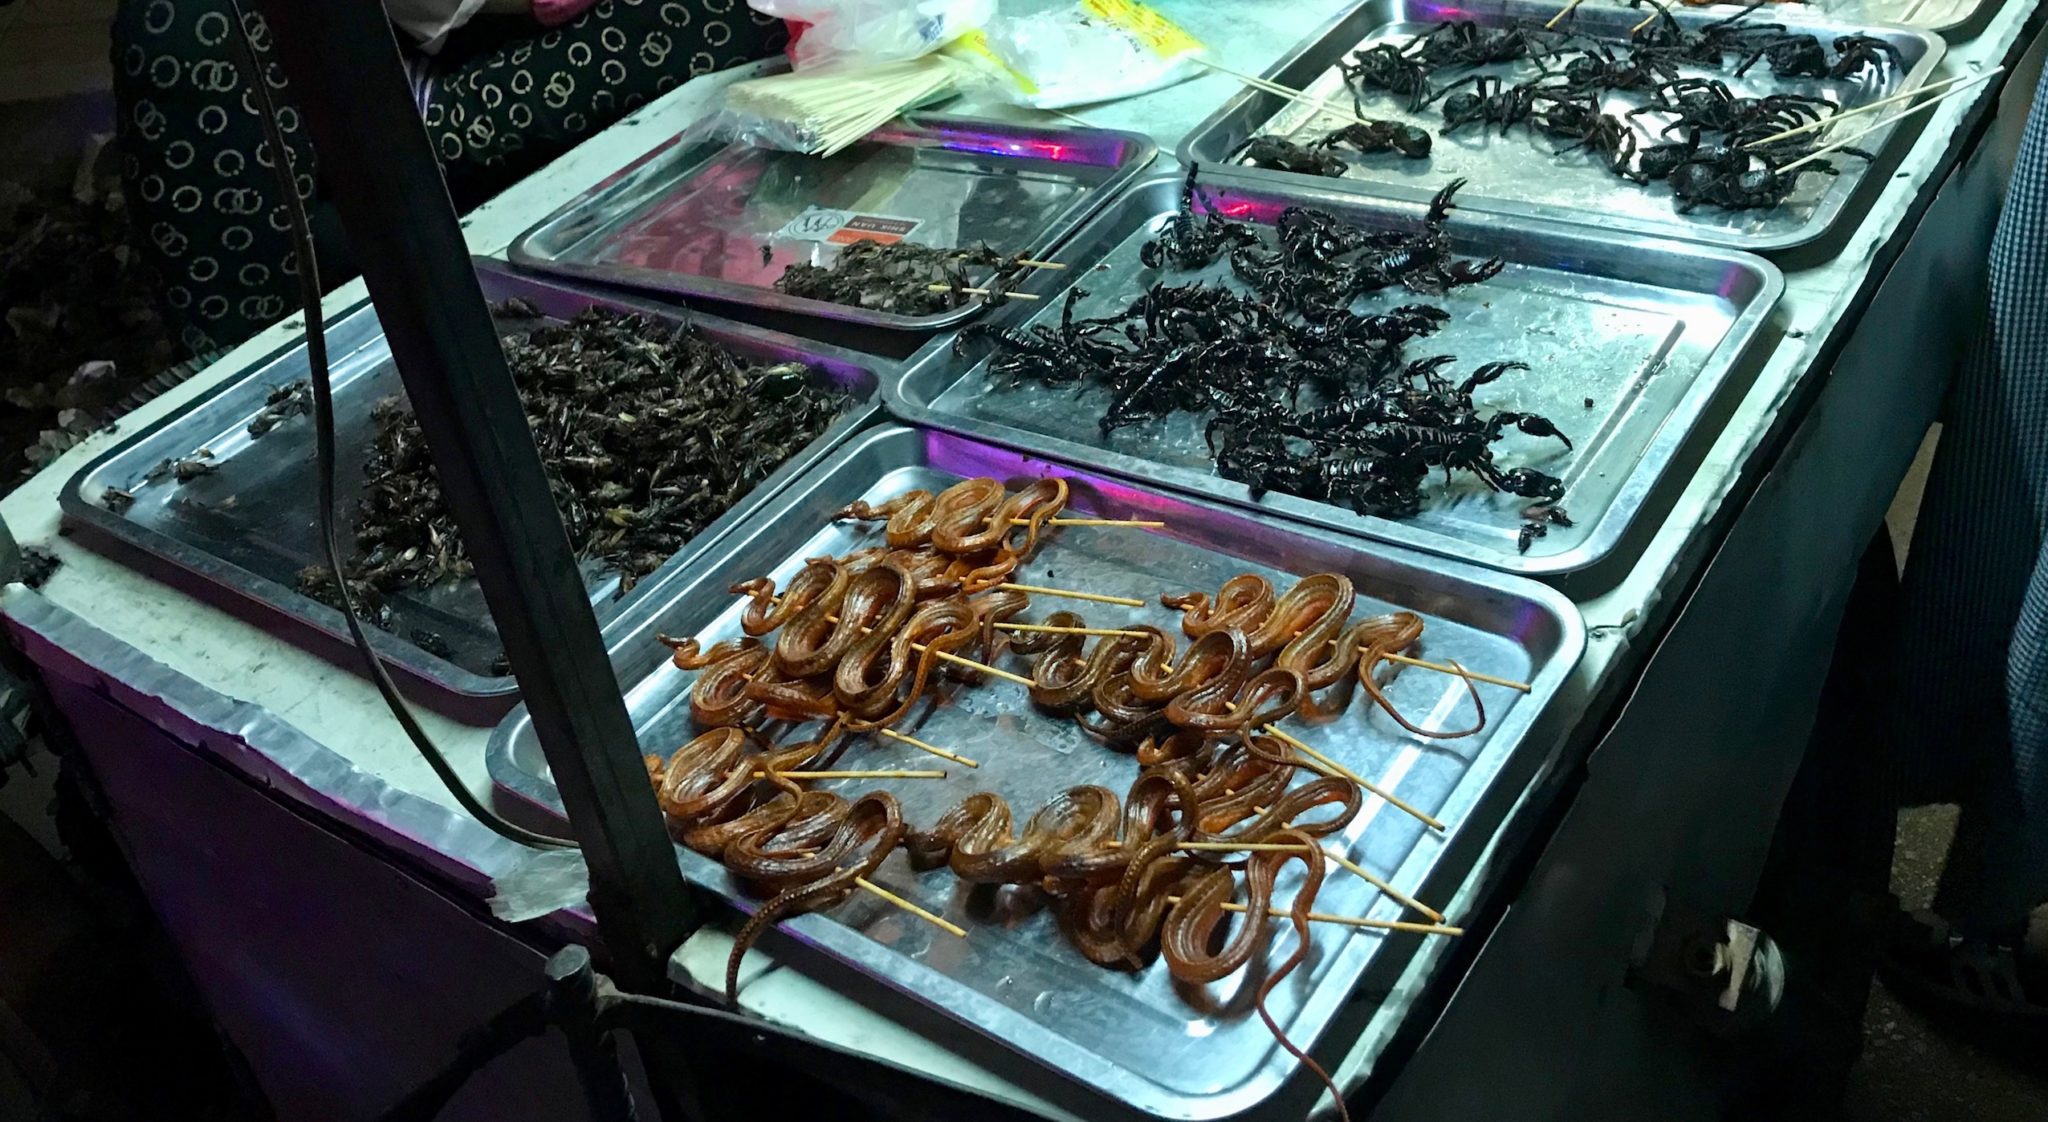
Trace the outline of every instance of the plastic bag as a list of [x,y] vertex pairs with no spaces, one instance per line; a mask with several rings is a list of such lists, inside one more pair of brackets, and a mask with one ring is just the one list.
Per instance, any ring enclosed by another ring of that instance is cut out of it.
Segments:
[[833,67],[736,82],[722,90],[718,111],[692,125],[682,137],[686,144],[714,138],[781,150],[828,156],[852,144],[901,113],[957,93],[966,68],[944,55],[934,54],[911,59],[851,67]]
[[947,55],[972,66],[980,80],[977,90],[1010,103],[1046,109],[1089,104],[1157,90],[1203,73],[1198,61],[1208,55],[1205,45],[1156,11],[1132,0],[1057,0],[1035,4],[1028,0],[1006,0],[1000,13],[982,29],[968,32],[947,48]]
[[508,922],[522,922],[581,904],[589,895],[588,869],[579,850],[563,849],[536,852],[494,880],[494,893],[488,902],[494,916]]
[[996,0],[747,0],[752,9],[802,25],[789,48],[792,64],[799,72],[823,67],[856,66],[918,58],[986,25],[995,13]]

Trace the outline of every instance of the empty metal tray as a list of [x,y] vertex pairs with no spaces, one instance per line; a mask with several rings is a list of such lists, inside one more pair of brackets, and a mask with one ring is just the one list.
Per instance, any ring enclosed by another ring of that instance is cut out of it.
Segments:
[[[1549,575],[1592,565],[1612,549],[1782,293],[1782,276],[1772,264],[1748,254],[1569,226],[1544,226],[1460,208],[1448,227],[1457,255],[1505,258],[1509,267],[1495,279],[1434,298],[1392,289],[1368,298],[1368,310],[1415,302],[1440,304],[1453,316],[1440,332],[1409,343],[1410,357],[1453,353],[1462,372],[1495,360],[1522,360],[1533,366],[1481,389],[1482,408],[1532,411],[1551,417],[1578,447],[1567,453],[1557,442],[1511,433],[1494,447],[1503,467],[1528,466],[1563,477],[1573,527],[1553,526],[1524,553],[1516,547],[1525,499],[1490,492],[1475,480],[1431,481],[1418,517],[1395,521],[1275,491],[1254,500],[1246,486],[1216,476],[1203,434],[1205,416],[1183,413],[1101,434],[1096,424],[1108,399],[1101,389],[998,384],[986,374],[987,343],[929,343],[882,391],[892,414],[1116,473],[1508,570]],[[1118,310],[1153,283],[1206,279],[1234,285],[1224,260],[1198,272],[1147,269],[1138,249],[1179,205],[1181,177],[1143,181],[1079,234],[1060,257],[1072,264],[1062,281],[1085,289],[1077,316]],[[1219,175],[1203,178],[1203,196],[1238,220],[1268,225],[1288,205],[1315,206],[1368,226],[1414,228],[1422,206]],[[1055,291],[1039,304],[1003,309],[990,326],[1057,321],[1063,301]]]
[[[1093,627],[1148,621],[1177,630],[1177,615],[1156,605],[1165,591],[1216,588],[1232,574],[1259,572],[1284,591],[1298,574],[1339,571],[1355,581],[1360,616],[1405,607],[1426,619],[1425,654],[1534,684],[1529,695],[1481,685],[1489,723],[1473,738],[1430,741],[1408,734],[1361,699],[1330,722],[1289,722],[1302,737],[1445,821],[1443,836],[1372,798],[1332,845],[1428,903],[1448,899],[1477,851],[1562,733],[1541,719],[1585,642],[1577,611],[1562,596],[1533,582],[1402,553],[1352,538],[1279,526],[1252,512],[1164,494],[937,431],[883,425],[853,438],[725,539],[715,562],[631,609],[636,644],[622,653],[626,701],[645,751],[667,755],[693,734],[686,693],[693,676],[674,669],[654,634],[697,635],[708,642],[740,634],[732,582],[765,573],[785,582],[807,559],[880,541],[879,527],[829,521],[844,504],[984,475],[1009,480],[1057,474],[1071,482],[1076,510],[1166,521],[1167,532],[1075,527],[1054,531],[1016,579],[1146,599],[1143,609],[1040,599],[1026,615],[1038,620],[1055,607],[1078,608]],[[864,898],[783,924],[783,930],[854,969],[933,1006],[1075,1080],[1144,1111],[1185,1120],[1229,1116],[1265,1100],[1290,1079],[1308,1079],[1255,1015],[1244,972],[1199,992],[1175,986],[1160,963],[1135,974],[1092,965],[1071,949],[1029,893],[973,892],[944,869],[913,873],[897,854],[874,878],[969,928],[964,941]],[[1071,784],[1100,783],[1122,794],[1139,770],[1134,758],[1091,741],[1072,721],[1036,711],[1020,686],[997,681],[945,688],[946,700],[902,723],[903,730],[980,762],[973,772],[878,737],[854,744],[836,766],[858,768],[946,768],[947,779],[887,783],[919,827],[975,789],[1002,792],[1022,816]],[[1314,955],[1268,1002],[1278,1022],[1305,1048],[1361,987],[1386,985],[1420,937],[1317,924]],[[558,814],[560,803],[525,711],[518,710],[494,733],[488,757],[495,782]],[[1447,730],[1470,720],[1471,704],[1457,679],[1408,667],[1391,681],[1394,701],[1427,727]],[[1321,911],[1395,919],[1400,908],[1361,880],[1334,870],[1317,899]],[[678,848],[686,877],[748,910],[757,905],[715,860]],[[1292,936],[1276,930],[1272,955],[1287,953]],[[873,780],[820,783],[865,791]]]
[[[1411,113],[1402,98],[1375,95],[1361,102],[1364,116],[1417,123],[1436,135],[1432,154],[1418,161],[1387,154],[1345,158],[1351,166],[1341,180],[1245,167],[1244,174],[1297,186],[1356,191],[1387,198],[1418,201],[1455,178],[1469,181],[1460,198],[1467,205],[1545,224],[1592,224],[1607,230],[1680,238],[1756,251],[1782,250],[1816,240],[1835,222],[1868,170],[1865,161],[1845,157],[1833,161],[1840,175],[1809,175],[1780,206],[1730,212],[1706,206],[1680,214],[1665,183],[1640,186],[1612,174],[1592,152],[1556,153],[1565,143],[1520,126],[1507,131],[1473,124],[1446,135],[1439,103]],[[1441,20],[1471,20],[1486,28],[1547,21],[1561,7],[1546,0],[1489,0],[1471,5],[1442,0],[1368,0],[1286,55],[1265,76],[1347,109],[1353,99],[1335,65],[1355,50],[1383,43],[1404,43]],[[1849,108],[1925,84],[1946,47],[1934,34],[1800,9],[1770,8],[1749,18],[1816,35],[1824,44],[1847,34],[1870,34],[1898,48],[1904,64],[1880,79],[1825,81],[1775,79],[1763,63],[1743,77],[1699,67],[1680,67],[1682,76],[1718,78],[1738,97],[1777,93],[1826,94]],[[1189,133],[1178,151],[1183,162],[1230,163],[1238,146],[1253,134],[1275,134],[1307,140],[1345,123],[1333,113],[1247,87]],[[1570,29],[1622,43],[1647,11],[1588,3],[1572,13]],[[1519,62],[1460,71],[1458,75],[1491,75],[1522,82],[1536,73],[1533,63]],[[1675,19],[1692,28],[1728,17],[1739,8],[1686,9],[1673,6]],[[1639,94],[1603,94],[1604,109],[1619,116],[1642,102]],[[1636,118],[1638,140],[1652,144],[1666,117]],[[1893,125],[1872,134],[1858,145],[1878,152],[1897,132]]]
[[[149,427],[79,471],[59,495],[65,519],[118,554],[202,595],[223,599],[337,660],[354,657],[342,614],[296,590],[300,570],[326,564],[319,542],[310,416],[291,418],[257,438],[248,431],[271,391],[308,377],[303,343],[294,344]],[[557,320],[596,305],[690,323],[737,353],[768,362],[801,361],[856,398],[848,412],[622,598],[614,598],[618,577],[590,562],[584,571],[593,606],[611,634],[619,611],[698,557],[790,479],[874,417],[876,375],[862,356],[765,330],[670,308],[604,299],[511,273],[500,263],[479,260],[477,269],[487,298],[523,297]],[[499,719],[516,699],[516,682],[498,666],[502,649],[476,582],[464,580],[390,596],[395,633],[370,628],[370,638],[393,673],[418,685],[421,699],[458,717],[486,723]],[[404,389],[372,307],[366,303],[338,317],[327,329],[337,425],[339,520],[344,556],[352,549],[352,519],[375,430],[372,408]],[[185,483],[152,475],[163,461],[196,456],[203,449],[213,470]],[[114,487],[134,494],[133,506],[118,514],[103,503]],[[510,330],[532,321],[507,321]]]
[[1103,130],[1055,129],[976,119],[917,115],[878,130],[866,140],[827,159],[736,143],[671,141],[552,214],[512,243],[508,257],[522,269],[680,295],[713,298],[778,311],[905,331],[935,332],[979,313],[978,302],[936,314],[910,316],[781,294],[772,285],[792,263],[830,264],[843,244],[856,240],[897,240],[942,247],[992,246],[1002,252],[1045,256],[1150,163],[1157,148],[1141,135]]

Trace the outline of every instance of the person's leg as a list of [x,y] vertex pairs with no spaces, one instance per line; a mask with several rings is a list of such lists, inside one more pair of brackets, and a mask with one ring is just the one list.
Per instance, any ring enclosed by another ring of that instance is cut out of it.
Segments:
[[2048,727],[2042,694],[2048,687],[2048,112],[2036,96],[1992,246],[1990,316],[1952,386],[1941,442],[1906,571],[1902,679],[1915,687],[1901,700],[1898,728],[1908,751],[1950,773],[1945,796],[1963,804],[1958,830],[1935,902],[1936,920],[1905,932],[1892,971],[1895,982],[1969,1006],[2048,1019],[2047,975],[2022,960],[2018,950],[2028,911],[2048,898]]
[[[112,54],[125,201],[140,245],[161,278],[169,318],[184,345],[199,354],[235,344],[282,316],[295,297],[297,265],[254,98],[238,64],[231,9],[219,0],[121,0],[112,26]],[[314,182],[311,150],[294,109],[286,105],[279,114],[301,196],[311,198]],[[283,70],[267,54],[268,32],[252,12],[249,29],[271,88],[284,88]]]
[[452,60],[433,76],[425,93],[423,116],[439,158],[453,181],[485,169],[535,167],[688,79],[767,56],[779,50],[786,37],[781,22],[753,11],[739,0],[599,0],[589,11],[557,29],[532,28],[531,36],[508,42],[500,41]]

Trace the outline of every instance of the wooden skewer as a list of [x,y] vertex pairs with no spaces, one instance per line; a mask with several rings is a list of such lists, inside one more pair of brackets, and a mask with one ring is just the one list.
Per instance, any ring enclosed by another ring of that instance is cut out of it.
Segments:
[[1040,296],[1027,293],[1006,291],[999,293],[992,293],[989,289],[977,287],[963,287],[956,289],[951,285],[935,283],[928,285],[929,290],[937,292],[956,291],[965,294],[982,296],[997,295],[1006,298],[1034,301],[1041,300]]
[[[1777,169],[1775,174],[1784,175],[1827,154],[1849,146],[1862,138],[1940,103],[1949,98],[1969,91],[1972,87],[1966,84],[1955,86],[1932,98],[1883,119],[1872,125],[1849,136],[1818,149]],[[1979,76],[1983,81],[1996,75],[1995,71]]]
[[1273,725],[1265,725],[1263,730],[1287,743],[1338,776],[1349,780],[1398,809],[1416,818],[1431,828],[1440,832],[1446,829],[1441,821],[1396,796]]
[[1665,14],[1664,10],[1657,8],[1653,5],[1653,13],[1629,29],[1628,35],[1632,37],[1651,24],[1661,15]]
[[1583,0],[1570,0],[1570,2],[1548,21],[1544,25],[1545,30],[1552,29],[1583,2]]
[[[1068,264],[1021,258],[1015,258],[1008,263],[1012,265],[1046,269],[1063,270],[1068,268]],[[966,251],[953,256],[962,257],[970,256]]]
[[[1304,847],[1296,843],[1259,843],[1191,842],[1177,847],[1183,850],[1220,851],[1300,851],[1306,848],[1315,850],[1371,884],[1377,889],[1404,906],[1426,916],[1433,922],[1441,922],[1444,917],[1441,913],[1421,903],[1342,854],[1318,847]],[[1265,808],[1254,808],[1262,814]]]
[[[1262,726],[1262,730],[1288,744],[1322,766],[1316,769],[1350,781],[1398,809],[1416,818],[1441,833],[1444,829],[1443,823],[1323,754],[1271,723]],[[1238,706],[1234,703],[1227,703],[1228,711],[1235,712]]]
[[[973,660],[944,651],[933,652],[940,658],[957,664],[967,666],[1006,680],[1029,687],[1034,684],[1031,679]],[[912,648],[922,653],[928,649],[925,644],[911,643]],[[827,620],[835,623],[839,622],[839,617],[827,614]],[[863,632],[871,633],[873,629],[863,625]],[[782,598],[776,597],[771,601],[779,603]]]
[[[909,744],[928,753],[959,763],[970,768],[979,768],[978,762],[889,728],[879,726],[870,730],[882,736]],[[744,680],[752,682],[753,676],[745,676]]]
[[1960,75],[1876,100],[1855,108],[1842,111],[1820,120],[1787,129],[1744,145],[1743,149],[1752,149],[1790,137],[1819,129],[1824,129],[1846,118],[1875,111],[1892,104],[1903,101],[1961,82],[1983,81],[2003,71],[2005,67],[2001,66],[1976,76]]
[[1351,111],[1323,99],[1266,79],[1226,68],[1202,58],[1195,57],[1194,62],[1217,73],[1236,79],[1247,86],[1280,96],[1365,126],[1370,122]]
[[916,770],[886,769],[882,770],[839,770],[770,772],[764,769],[754,772],[755,778],[816,779],[880,778],[939,779],[946,778],[948,773],[942,770]]
[[857,877],[856,885],[882,899],[958,937],[967,937],[967,930],[875,884],[864,877]]
[[1532,692],[1531,684],[1465,670],[1461,674],[1460,669],[1449,665],[1427,661],[1399,654],[1382,652],[1377,656],[1382,660],[1429,669],[1450,675],[1466,677],[1473,681],[1497,685],[1527,693]]
[[1328,850],[1322,850],[1324,854],[1354,874],[1362,878],[1396,902],[1427,917],[1432,923],[1441,923],[1444,918],[1443,914],[1423,904],[1411,896],[1342,855]]
[[1103,636],[1125,636],[1144,637],[1147,633],[1135,630],[1123,629],[1077,627],[1067,627],[1048,625],[1013,623],[998,623],[993,626],[999,629],[1021,631],[1068,634],[1077,634]]
[[1291,842],[1272,843],[1264,842],[1243,842],[1216,841],[1212,842],[1187,842],[1181,844],[1176,848],[1189,851],[1246,852],[1306,852],[1315,848]]
[[[1032,679],[973,660],[941,651],[936,654],[942,659],[977,669],[996,677],[1028,687],[1035,685]],[[921,651],[926,648],[923,644],[912,643],[912,647]]]
[[[1150,520],[1092,518],[1055,518],[1047,520],[1045,524],[1055,526],[1083,526],[1157,528],[1165,528],[1167,524],[1163,521]],[[1010,520],[1010,525],[1029,525],[1029,519],[1014,518]]]
[[1135,607],[1145,607],[1147,602],[1140,599],[1022,584],[1013,582],[1006,582],[1002,587],[1010,588],[1025,592]]
[[[1464,933],[1462,928],[1431,923],[1427,924],[1406,921],[1380,920],[1312,912],[1306,916],[1310,921],[1340,924],[1356,927],[1449,936],[1458,936]],[[1219,906],[1226,911],[1242,913],[1249,911],[1248,906],[1233,902],[1225,902]],[[1269,906],[1268,915],[1275,918],[1291,918],[1291,912]],[[1167,902],[1177,904],[1182,898],[1170,895]]]
[[950,751],[925,742],[915,737],[884,727],[877,727],[874,732],[890,739],[905,743],[930,754],[955,762],[972,769],[978,769],[978,762]]

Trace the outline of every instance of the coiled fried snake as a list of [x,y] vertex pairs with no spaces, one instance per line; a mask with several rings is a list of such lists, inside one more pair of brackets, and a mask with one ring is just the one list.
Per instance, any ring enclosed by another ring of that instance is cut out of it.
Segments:
[[736,1007],[740,966],[748,949],[768,927],[790,916],[838,904],[850,896],[902,841],[904,829],[899,803],[887,792],[870,792],[841,809],[819,802],[820,812],[796,817],[766,833],[793,845],[805,845],[823,828],[813,824],[831,820],[832,827],[815,854],[805,857],[784,856],[753,843],[760,833],[732,841],[725,850],[728,868],[736,861],[754,870],[756,878],[781,887],[745,923],[735,937],[725,976],[727,1004]]

